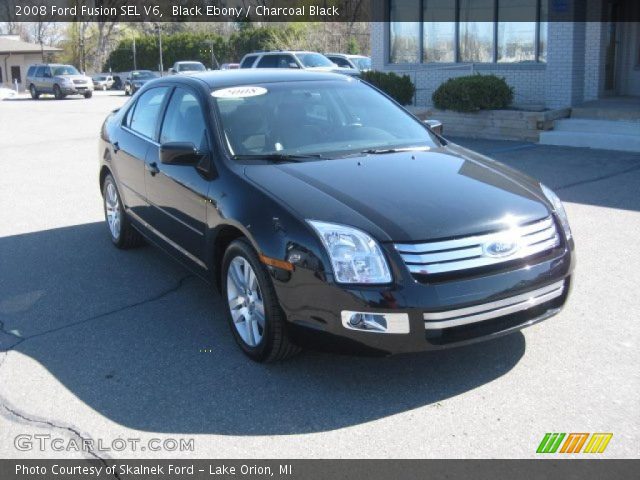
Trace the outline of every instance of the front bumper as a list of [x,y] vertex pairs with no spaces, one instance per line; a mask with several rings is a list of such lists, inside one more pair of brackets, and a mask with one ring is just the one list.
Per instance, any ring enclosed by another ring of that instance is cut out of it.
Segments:
[[62,85],[61,88],[62,93],[66,95],[82,95],[89,91],[94,91],[93,85],[87,84],[83,85]]
[[[373,355],[384,355],[440,349],[468,344],[508,334],[539,322],[556,314],[562,309],[569,295],[574,265],[573,244],[561,248],[534,263],[521,265],[479,275],[433,282],[419,282],[407,272],[396,271],[397,282],[391,286],[346,288],[320,276],[315,272],[299,268],[287,275],[273,275],[276,292],[288,321],[288,329],[293,341],[304,347],[348,353],[361,353]],[[340,317],[344,310],[368,313],[407,313],[409,320],[409,333],[383,333],[345,328]]]

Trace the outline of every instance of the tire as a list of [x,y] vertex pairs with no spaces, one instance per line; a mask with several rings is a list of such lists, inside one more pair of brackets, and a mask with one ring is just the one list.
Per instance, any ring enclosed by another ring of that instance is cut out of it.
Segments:
[[[102,190],[104,211],[109,233],[113,243],[117,248],[124,249],[134,248],[144,244],[144,239],[140,233],[132,226],[129,219],[124,210],[122,201],[114,179],[111,174],[108,174],[104,181]],[[117,214],[118,225],[116,228],[112,222]]]
[[88,91],[84,93],[84,98],[86,99],[90,99],[92,97],[93,93],[92,91]]
[[30,89],[31,98],[35,100],[39,99],[40,95],[35,86],[35,85],[31,84]]
[[56,84],[55,86],[54,84],[53,90],[54,96],[56,100],[61,100],[65,98],[65,96],[62,92],[59,86]]
[[[225,252],[222,264],[222,295],[227,301],[226,315],[234,338],[243,352],[254,361],[267,363],[286,359],[299,352],[300,348],[290,342],[286,329],[285,315],[280,306],[270,277],[250,243],[244,239],[239,239],[232,242]],[[244,279],[247,264],[254,275],[248,282]],[[261,299],[262,307],[251,309],[252,304],[259,304]],[[233,303],[236,321],[232,312]],[[248,285],[244,290],[240,284]],[[253,342],[247,341],[247,337],[254,340]],[[241,297],[245,301],[239,305]],[[260,316],[263,322],[260,326]],[[234,275],[237,280],[233,280]]]

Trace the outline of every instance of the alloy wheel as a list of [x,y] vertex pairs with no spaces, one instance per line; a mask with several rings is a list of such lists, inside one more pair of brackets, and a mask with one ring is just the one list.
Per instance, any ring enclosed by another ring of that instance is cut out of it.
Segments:
[[108,225],[113,238],[118,239],[120,235],[121,223],[121,218],[118,194],[115,186],[112,182],[107,184],[105,199],[105,206]]
[[255,347],[260,343],[265,333],[265,315],[263,297],[254,271],[249,262],[241,256],[237,256],[229,264],[227,276],[227,292],[229,308],[234,325],[238,334],[248,346]]

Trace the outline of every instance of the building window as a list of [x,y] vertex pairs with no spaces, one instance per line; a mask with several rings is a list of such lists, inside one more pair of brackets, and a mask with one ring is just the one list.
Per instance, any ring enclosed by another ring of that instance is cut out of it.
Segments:
[[420,47],[419,43],[420,33],[420,22],[405,21],[408,19],[416,19],[420,17],[420,6],[421,0],[391,0],[390,5],[390,57],[393,63],[419,63],[420,59],[419,55]]
[[[390,36],[389,63],[429,63],[436,62],[451,63],[455,62],[492,63],[546,62],[547,36],[547,2],[543,0],[390,0]],[[521,21],[523,17],[536,20],[528,22]]]

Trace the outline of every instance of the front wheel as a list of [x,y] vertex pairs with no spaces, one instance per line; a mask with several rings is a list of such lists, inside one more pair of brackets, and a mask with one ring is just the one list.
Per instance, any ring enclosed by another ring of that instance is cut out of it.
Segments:
[[86,99],[90,99],[92,96],[93,92],[92,91],[88,91],[84,93],[84,98]]
[[143,244],[144,240],[141,234],[132,226],[126,214],[115,181],[109,173],[105,179],[103,186],[103,198],[105,218],[107,222],[111,239],[113,243],[117,248],[124,249],[134,248]]
[[65,95],[62,92],[58,84],[54,85],[53,90],[54,96],[56,100],[60,100],[64,99]]
[[231,243],[225,253],[222,266],[222,291],[227,300],[226,314],[235,340],[246,355],[258,362],[271,362],[284,359],[297,353],[301,350],[289,341],[286,329],[284,313],[279,305],[271,279],[251,245],[243,238]]

